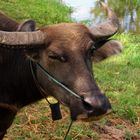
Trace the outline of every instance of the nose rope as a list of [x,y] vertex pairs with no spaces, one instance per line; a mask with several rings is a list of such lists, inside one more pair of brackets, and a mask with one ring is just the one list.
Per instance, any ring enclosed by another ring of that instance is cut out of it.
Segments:
[[[70,89],[63,84],[51,75],[43,66],[38,63],[36,63],[37,65],[44,73],[48,78],[49,80],[54,82],[54,83],[58,85],[62,88],[68,92],[72,95],[82,100],[84,99]],[[69,133],[73,123],[73,120],[71,120],[70,124],[64,138],[64,140],[67,140],[67,137]]]
[[[70,89],[63,84],[51,75],[43,66],[36,62],[36,64],[44,73],[48,78],[51,82],[52,81],[61,87],[72,95],[82,100],[84,99]],[[70,124],[66,133],[64,137],[64,140],[67,140],[67,137],[69,133],[73,123],[73,120],[71,120]],[[30,60],[30,66],[32,74],[35,80],[34,72],[33,74],[32,60]],[[48,100],[46,98],[44,94],[44,90],[42,88],[41,91],[43,90],[43,96],[49,104],[50,104]]]
[[67,137],[69,133],[73,123],[73,120],[71,120],[70,124],[67,131],[65,135],[64,140],[67,140]]
[[48,78],[49,80],[54,82],[54,83],[58,85],[62,88],[68,92],[72,95],[82,100],[83,100],[83,98],[67,87],[55,78],[46,70],[43,66],[36,62],[36,64],[44,73]]

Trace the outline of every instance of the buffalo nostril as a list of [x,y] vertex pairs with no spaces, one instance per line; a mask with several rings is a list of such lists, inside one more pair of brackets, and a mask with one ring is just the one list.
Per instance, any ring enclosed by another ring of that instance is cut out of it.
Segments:
[[109,101],[106,96],[102,95],[95,95],[97,96],[89,97],[85,97],[84,100],[83,104],[85,105],[85,109],[87,109],[89,111],[94,111],[92,112],[96,114],[94,115],[99,115],[104,114],[109,110],[111,109],[111,105]]
[[83,104],[86,110],[93,110],[93,109],[92,105],[87,102],[83,100]]

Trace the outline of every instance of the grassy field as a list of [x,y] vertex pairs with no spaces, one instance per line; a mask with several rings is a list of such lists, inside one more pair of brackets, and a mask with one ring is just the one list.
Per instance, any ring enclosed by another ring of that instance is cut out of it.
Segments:
[[138,121],[138,116],[137,112],[140,112],[140,75],[140,40],[140,36],[122,34],[121,35],[117,35],[116,38],[122,42],[124,46],[124,49],[121,55],[111,58],[106,61],[102,63],[97,64],[95,67],[96,74],[96,78],[99,83],[100,84],[102,89],[108,93],[108,95],[112,100],[114,106],[113,109],[114,113],[124,118],[128,119],[133,123],[139,122]]
[[[114,129],[118,136],[120,134],[116,132],[123,132],[123,139],[126,140],[140,140],[140,131],[140,35],[123,34],[119,34],[114,37],[120,40],[124,47],[123,52],[118,56],[113,57],[109,59],[98,64],[94,65],[94,69],[95,77],[100,87],[107,95],[110,99],[112,103],[113,109],[112,113],[108,116],[97,122],[90,123],[86,123],[78,122],[74,124],[69,135],[69,140],[74,140],[72,139],[81,140],[98,140],[102,137],[106,137],[104,133],[109,133],[109,135],[112,135]],[[5,140],[62,140],[70,122],[68,109],[62,106],[63,119],[59,121],[55,122],[52,121],[49,107],[45,100],[43,100],[35,104],[29,106],[21,110],[18,114],[12,126],[8,131],[8,133],[5,138]],[[31,18],[36,20],[39,25],[43,25],[62,22],[70,22],[69,14],[71,11],[71,9],[59,3],[58,0],[23,0],[25,1],[17,0],[0,0],[0,10],[1,10],[18,21]],[[30,1],[30,4],[27,3]],[[139,137],[138,139],[135,136]],[[108,132],[107,130],[111,130]],[[106,130],[106,132],[102,131]]]
[[54,23],[59,23],[63,21],[64,22],[69,22],[71,21],[70,16],[70,12],[71,14],[72,9],[66,6],[61,4],[59,0],[0,0],[0,10],[5,12],[8,15],[14,19],[15,19],[18,21],[23,21],[26,19],[32,19],[36,21],[40,26],[46,25]]

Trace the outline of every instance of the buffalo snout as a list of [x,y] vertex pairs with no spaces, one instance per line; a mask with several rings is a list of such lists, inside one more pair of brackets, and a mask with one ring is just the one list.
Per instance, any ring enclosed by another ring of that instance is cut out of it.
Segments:
[[97,95],[84,97],[83,103],[86,109],[89,110],[88,113],[88,117],[97,116],[99,116],[105,114],[110,110],[111,110],[111,105],[108,99],[105,95],[101,94]]

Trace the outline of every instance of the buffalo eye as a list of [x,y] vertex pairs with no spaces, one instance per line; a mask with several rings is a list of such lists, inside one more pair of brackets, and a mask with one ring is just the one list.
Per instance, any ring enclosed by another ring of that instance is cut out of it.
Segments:
[[66,62],[67,60],[65,56],[57,54],[53,52],[49,52],[48,55],[48,57],[52,60],[54,60],[62,62]]
[[96,49],[96,48],[93,44],[90,49],[91,53],[93,54]]
[[88,53],[89,57],[93,56],[93,52],[94,53],[96,49],[94,45],[92,45],[89,50]]

